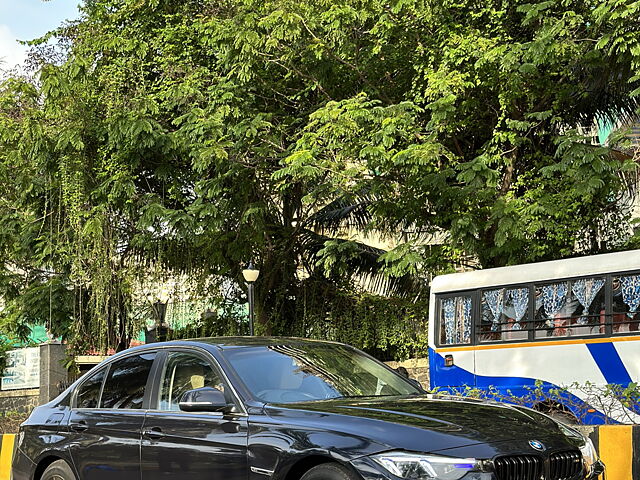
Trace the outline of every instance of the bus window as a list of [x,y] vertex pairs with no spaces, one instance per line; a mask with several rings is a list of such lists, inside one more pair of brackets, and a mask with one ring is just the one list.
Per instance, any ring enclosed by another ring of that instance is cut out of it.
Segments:
[[612,283],[612,291],[613,295],[612,302],[612,309],[613,333],[623,333],[639,330],[640,315],[639,311],[640,307],[640,275],[613,276]]
[[528,339],[527,322],[527,315],[529,300],[529,288],[524,287],[507,289],[506,288],[487,290],[482,293],[481,318],[479,337],[480,342],[494,341],[523,340]]
[[606,318],[605,313],[605,278],[590,278],[578,279],[571,282],[573,295],[577,300],[579,304],[579,318],[572,318],[571,324],[574,326],[571,333],[575,335],[604,334]]
[[454,296],[440,299],[440,343],[444,345],[447,344],[469,344],[471,340],[472,297],[468,296]]
[[535,338],[580,335],[587,335],[604,333],[605,314],[604,307],[604,278],[585,278],[572,281],[536,286],[536,309]]

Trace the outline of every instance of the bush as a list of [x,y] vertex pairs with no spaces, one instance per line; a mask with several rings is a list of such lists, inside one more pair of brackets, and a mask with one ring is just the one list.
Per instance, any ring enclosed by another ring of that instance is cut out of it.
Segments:
[[15,411],[2,411],[0,414],[0,434],[8,434],[17,433],[19,429],[20,424],[24,422],[28,418],[28,414],[24,413],[20,413]]
[[0,336],[0,374],[5,371],[6,366],[7,356],[7,352],[14,348],[13,343],[6,338]]
[[[466,397],[497,401],[534,408],[562,420],[585,424],[591,415],[597,415],[606,423],[640,424],[639,417],[632,412],[640,412],[640,385],[631,382],[627,387],[616,384],[597,385],[589,382],[582,384],[575,382],[569,386],[555,387],[538,380],[534,387],[523,387],[526,393],[518,396],[508,389],[506,393],[492,386],[485,389],[476,388],[467,386],[458,388],[448,388],[447,393]],[[434,393],[438,393],[439,389],[435,388]],[[597,411],[604,415],[598,415]]]

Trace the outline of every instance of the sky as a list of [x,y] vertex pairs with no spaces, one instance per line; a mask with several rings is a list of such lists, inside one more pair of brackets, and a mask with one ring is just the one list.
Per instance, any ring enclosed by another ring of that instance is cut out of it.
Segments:
[[25,59],[26,47],[18,44],[16,40],[28,40],[39,37],[60,25],[64,20],[77,18],[79,15],[77,6],[80,0],[0,0],[0,68],[5,69],[11,68],[22,63]]

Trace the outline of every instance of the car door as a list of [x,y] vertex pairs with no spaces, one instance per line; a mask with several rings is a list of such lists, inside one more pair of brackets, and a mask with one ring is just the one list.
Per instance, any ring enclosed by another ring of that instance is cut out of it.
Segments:
[[140,441],[149,391],[152,379],[151,371],[156,355],[155,351],[130,355],[115,361],[94,375],[81,385],[76,394],[68,425],[72,438],[70,445],[70,454],[81,480],[140,480]]
[[[157,376],[158,382],[153,408],[148,411],[144,422],[141,453],[142,480],[176,480],[180,479],[199,480],[211,479],[242,480],[247,479],[247,442],[248,432],[246,415],[241,412],[241,406],[229,388],[214,360],[208,354],[186,350],[168,352],[162,369]],[[184,412],[179,409],[180,398],[186,391],[202,387],[213,387],[224,391],[229,403],[235,403],[238,413],[225,414],[212,412]]]

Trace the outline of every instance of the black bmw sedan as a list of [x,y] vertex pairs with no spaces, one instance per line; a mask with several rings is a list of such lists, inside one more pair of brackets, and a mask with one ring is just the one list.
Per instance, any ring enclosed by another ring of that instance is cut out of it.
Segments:
[[536,411],[510,405],[428,395],[415,384],[364,353],[343,344],[296,339],[254,337],[250,338],[216,338],[150,344],[120,353],[98,365],[52,402],[36,408],[20,430],[13,465],[13,480],[150,480],[154,479],[225,480],[579,480],[595,478],[603,469],[588,438]]

